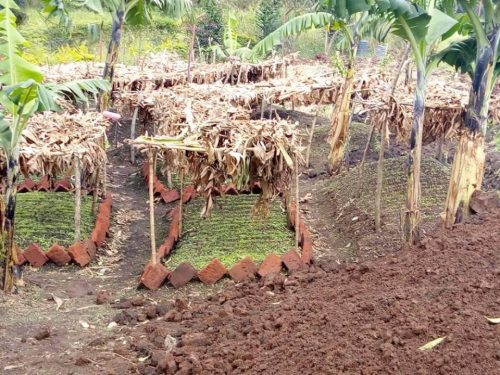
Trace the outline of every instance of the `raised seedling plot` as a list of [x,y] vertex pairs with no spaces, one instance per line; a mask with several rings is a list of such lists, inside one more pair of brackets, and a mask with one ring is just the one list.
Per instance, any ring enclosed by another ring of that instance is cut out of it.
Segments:
[[199,215],[204,204],[204,199],[197,199],[186,205],[184,209],[182,234],[179,243],[170,257],[166,259],[167,268],[173,269],[182,262],[189,262],[197,269],[201,269],[213,259],[218,258],[227,269],[243,258],[250,257],[257,263],[261,262],[269,252],[273,252],[281,255],[293,247],[295,235],[287,226],[286,214],[279,199],[274,201],[269,205],[269,213],[267,217],[253,216],[252,209],[259,195],[245,195],[233,196],[227,195],[223,197],[218,197],[212,210],[210,218],[204,219]]
[[[74,241],[74,226],[75,204],[74,194],[61,192],[58,193],[36,192],[17,194],[16,223],[15,241],[23,249],[31,243],[36,243],[40,245],[43,250],[47,250],[52,244],[57,243],[63,246],[71,245]],[[91,211],[92,205],[92,196],[84,195],[81,201],[81,239],[89,238],[94,225],[94,219]]]

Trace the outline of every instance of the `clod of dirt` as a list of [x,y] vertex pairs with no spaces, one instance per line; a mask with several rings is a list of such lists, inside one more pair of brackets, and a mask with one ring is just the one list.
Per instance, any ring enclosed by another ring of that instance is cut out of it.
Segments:
[[35,339],[39,341],[49,338],[51,334],[50,329],[47,327],[42,327],[38,329],[33,336]]
[[78,357],[75,361],[75,365],[78,366],[84,366],[92,362],[87,358],[83,357]]
[[103,290],[102,290],[98,292],[96,296],[96,304],[98,305],[102,305],[108,303],[111,298],[111,293],[107,291]]

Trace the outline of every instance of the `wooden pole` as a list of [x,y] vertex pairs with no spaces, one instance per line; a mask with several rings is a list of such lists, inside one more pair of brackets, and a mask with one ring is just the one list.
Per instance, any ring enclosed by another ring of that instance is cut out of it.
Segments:
[[[105,197],[107,193],[107,161],[105,160],[102,166],[103,179],[102,180],[102,192]],[[105,140],[103,140],[103,142],[102,147],[104,151],[106,149],[105,144]]]
[[152,265],[156,265],[157,262],[156,257],[156,250],[155,227],[155,221],[154,198],[154,189],[153,185],[154,179],[154,159],[153,152],[150,147],[148,150],[149,174],[149,199],[150,221],[150,228],[151,250],[151,261]]
[[94,186],[93,195],[92,207],[91,212],[92,210],[92,215],[95,217],[97,213],[97,205],[99,189],[99,185],[100,169],[98,166],[96,176],[96,181]]
[[74,164],[75,186],[75,210],[74,223],[75,227],[74,230],[74,234],[75,242],[80,241],[81,235],[81,177],[80,158],[77,153],[74,157]]
[[309,135],[308,145],[306,151],[306,158],[305,163],[307,168],[309,168],[310,164],[310,154],[313,141],[314,132],[319,112],[319,107],[317,107],[314,118],[312,123],[311,128]]
[[[135,134],[137,118],[138,118],[139,107],[137,106],[134,110],[134,111],[131,124],[131,139],[134,140],[135,138]],[[132,164],[135,164],[135,149],[134,145],[130,145],[130,159]]]
[[300,196],[299,189],[299,167],[297,154],[295,154],[295,166],[294,170],[295,174],[295,196],[296,206],[295,229],[295,240],[296,250],[299,251],[300,231],[300,224],[299,201],[299,194]]
[[[386,140],[387,124],[383,124],[381,130],[381,137],[379,153],[379,159],[377,165],[377,178],[376,185],[375,208],[375,228],[377,232],[381,230],[381,203],[383,184],[383,170],[384,156]],[[362,181],[359,182],[362,183]]]
[[266,102],[266,100],[263,95],[261,101],[261,114],[260,119],[263,120],[264,118],[264,110]]
[[183,187],[184,179],[184,173],[182,169],[180,172],[179,178],[180,176],[180,193],[179,212],[179,236],[180,236],[182,232],[183,204],[183,197],[184,191]]

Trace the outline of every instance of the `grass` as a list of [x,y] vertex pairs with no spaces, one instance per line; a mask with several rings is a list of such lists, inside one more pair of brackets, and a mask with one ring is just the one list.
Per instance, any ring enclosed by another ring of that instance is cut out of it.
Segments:
[[197,269],[201,269],[213,259],[218,258],[226,267],[230,267],[243,258],[248,256],[256,262],[262,261],[268,253],[273,252],[281,255],[294,246],[294,233],[287,228],[286,214],[278,201],[272,202],[269,208],[269,215],[265,218],[257,218],[252,216],[252,209],[259,195],[241,195],[219,197],[209,219],[204,219],[199,216],[204,203],[203,199],[197,199],[185,206],[181,239],[171,257],[167,259],[167,264],[170,269],[187,260]]
[[[46,251],[54,242],[64,246],[71,245],[74,241],[74,194],[61,192],[57,193],[35,192],[29,193],[21,193],[17,195],[15,242],[23,248],[33,242],[38,244]],[[82,204],[81,211],[82,215],[81,222],[82,239],[89,238],[93,228],[94,219],[91,212],[92,200],[92,196],[82,196]]]

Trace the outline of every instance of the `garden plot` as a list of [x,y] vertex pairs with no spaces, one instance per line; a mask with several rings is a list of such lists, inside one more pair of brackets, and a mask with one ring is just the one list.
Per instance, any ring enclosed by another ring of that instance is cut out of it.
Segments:
[[[57,193],[35,192],[17,194],[16,223],[15,241],[22,249],[32,243],[38,243],[42,249],[47,250],[52,244],[57,243],[63,246],[71,245],[74,241],[74,226],[75,204],[74,194],[61,192]],[[94,225],[94,221],[92,213],[92,196],[86,196],[82,196],[81,213],[81,238],[89,238]]]
[[218,197],[209,219],[200,218],[200,213],[204,204],[204,199],[197,199],[185,206],[183,218],[183,226],[180,240],[175,250],[166,262],[168,268],[172,269],[184,261],[188,261],[197,269],[201,269],[213,259],[217,257],[226,267],[230,267],[244,257],[250,257],[256,262],[261,262],[268,253],[273,252],[281,255],[294,246],[294,233],[288,228],[287,223],[286,213],[281,202],[276,200],[271,203],[267,217],[253,216],[252,209],[259,195],[248,195]]

